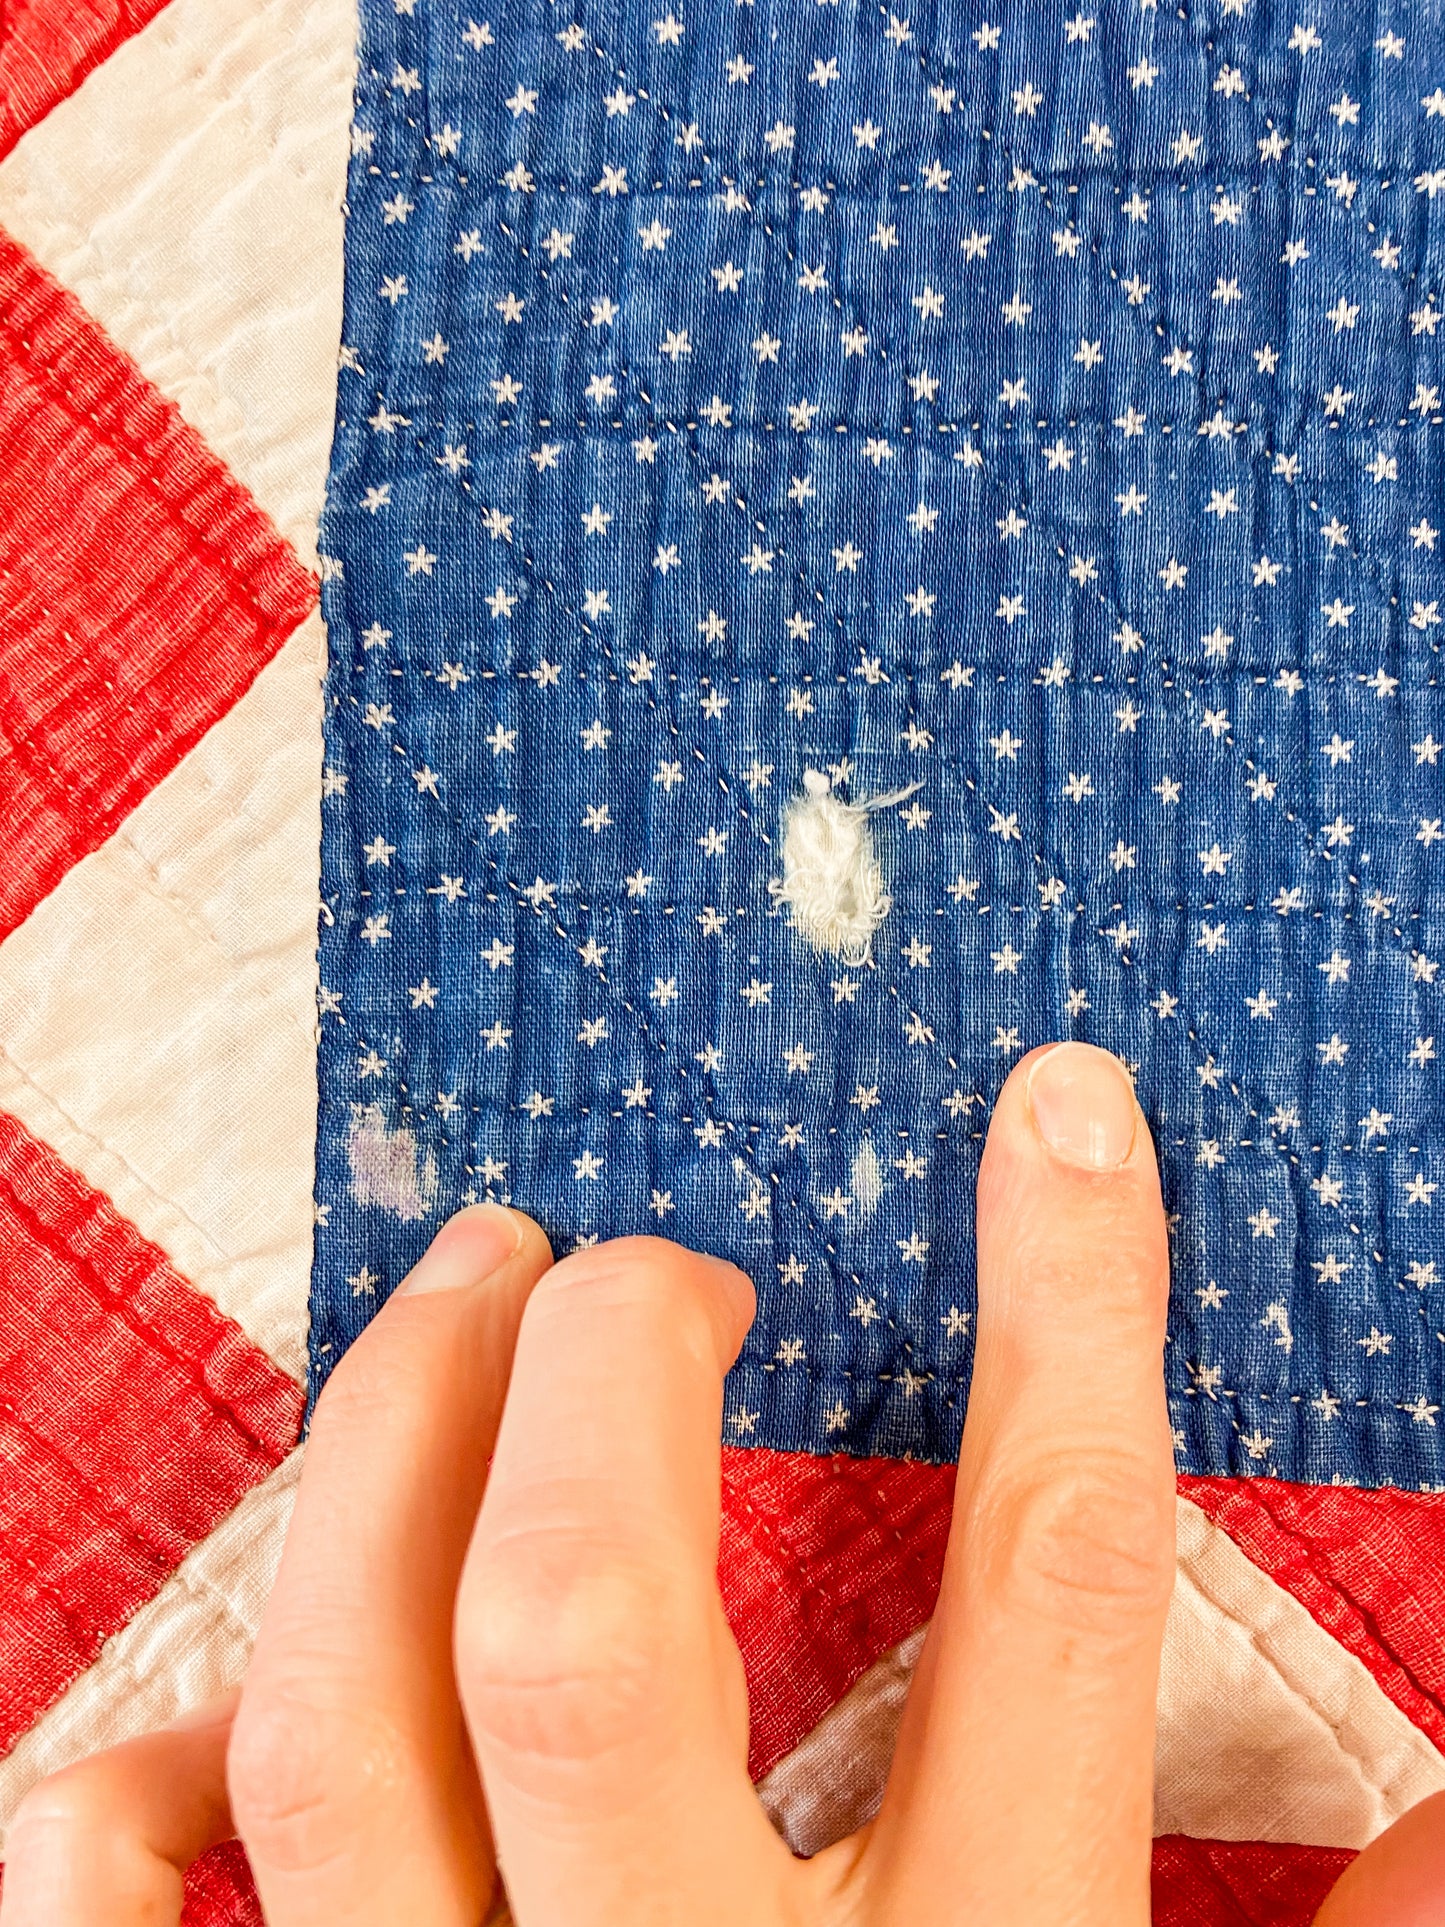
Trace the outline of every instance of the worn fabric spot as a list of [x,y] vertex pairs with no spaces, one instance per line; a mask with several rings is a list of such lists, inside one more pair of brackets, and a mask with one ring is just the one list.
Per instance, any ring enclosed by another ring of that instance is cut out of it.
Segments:
[[794,925],[808,942],[855,965],[869,959],[872,935],[887,915],[891,903],[873,847],[866,806],[844,801],[832,792],[828,776],[810,769],[804,773],[804,794],[789,807],[783,822],[783,874],[775,889],[779,901],[790,908]]
[[351,1196],[359,1205],[380,1207],[405,1223],[426,1218],[436,1199],[438,1184],[437,1161],[430,1150],[419,1156],[415,1132],[401,1127],[387,1127],[380,1105],[356,1105],[347,1142]]

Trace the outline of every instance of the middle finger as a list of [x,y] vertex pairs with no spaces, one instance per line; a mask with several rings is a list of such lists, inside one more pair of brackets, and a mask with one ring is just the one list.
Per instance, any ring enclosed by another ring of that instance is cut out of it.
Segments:
[[794,1863],[766,1820],[746,1773],[747,1711],[742,1666],[718,1596],[719,1447],[723,1381],[754,1311],[751,1285],[732,1267],[654,1239],[625,1239],[566,1258],[534,1296],[524,1321],[495,1463],[458,1599],[459,1676],[507,1886],[520,1922],[544,1927],[712,1927],[777,1919]]

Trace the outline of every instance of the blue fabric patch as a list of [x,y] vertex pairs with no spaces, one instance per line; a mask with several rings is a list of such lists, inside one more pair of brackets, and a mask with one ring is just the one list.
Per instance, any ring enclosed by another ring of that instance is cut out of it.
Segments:
[[[1440,1037],[1445,906],[1440,659],[1445,46],[1435,5],[1277,12],[1236,0],[1193,7],[921,4],[906,18],[847,0],[506,2],[486,20],[429,0],[365,0],[349,211],[345,343],[325,539],[329,640],[313,1390],[453,1207],[488,1196],[524,1205],[559,1247],[649,1230],[734,1257],[758,1282],[760,1315],[726,1392],[727,1437],[784,1448],[948,1457],[957,1447],[972,1354],[974,1176],[992,1099],[1020,1051],[1058,1035],[1091,1038],[1128,1060],[1162,1153],[1176,1264],[1166,1369],[1181,1469],[1413,1486],[1441,1480],[1445,1375]],[[891,904],[864,962],[818,951],[777,901],[783,822],[813,769],[846,800],[916,789],[868,818]]]

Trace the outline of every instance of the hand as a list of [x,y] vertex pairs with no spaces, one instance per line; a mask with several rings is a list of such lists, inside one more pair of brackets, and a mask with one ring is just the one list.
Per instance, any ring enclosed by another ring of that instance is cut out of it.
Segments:
[[[335,1371],[318,1405],[293,1523],[245,1687],[195,1716],[57,1774],[27,1797],[11,1835],[3,1927],[163,1927],[178,1920],[185,1863],[235,1828],[247,1848],[270,1927],[477,1927],[493,1901],[498,1857],[520,1927],[1144,1927],[1148,1920],[1154,1708],[1162,1636],[1173,1576],[1173,1460],[1160,1365],[1167,1295],[1167,1244],[1153,1150],[1124,1073],[1106,1053],[1071,1044],[1025,1058],[999,1096],[979,1178],[979,1341],[945,1574],[878,1819],[808,1862],[795,1860],[768,1823],[748,1781],[745,1680],[716,1589],[722,1380],[754,1315],[753,1287],[734,1267],[652,1239],[623,1239],[553,1263],[540,1230],[523,1216],[486,1205],[457,1215]],[[1427,1802],[1360,1857],[1319,1918],[1323,1927],[1419,1927],[1445,1912],[1439,1802]]]

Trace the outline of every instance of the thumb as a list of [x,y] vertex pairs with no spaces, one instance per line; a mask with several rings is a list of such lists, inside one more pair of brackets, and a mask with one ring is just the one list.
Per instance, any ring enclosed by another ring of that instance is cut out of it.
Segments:
[[1382,1834],[1348,1868],[1316,1917],[1315,1927],[1437,1927],[1445,1917],[1445,1794],[1438,1794],[1417,1804]]

